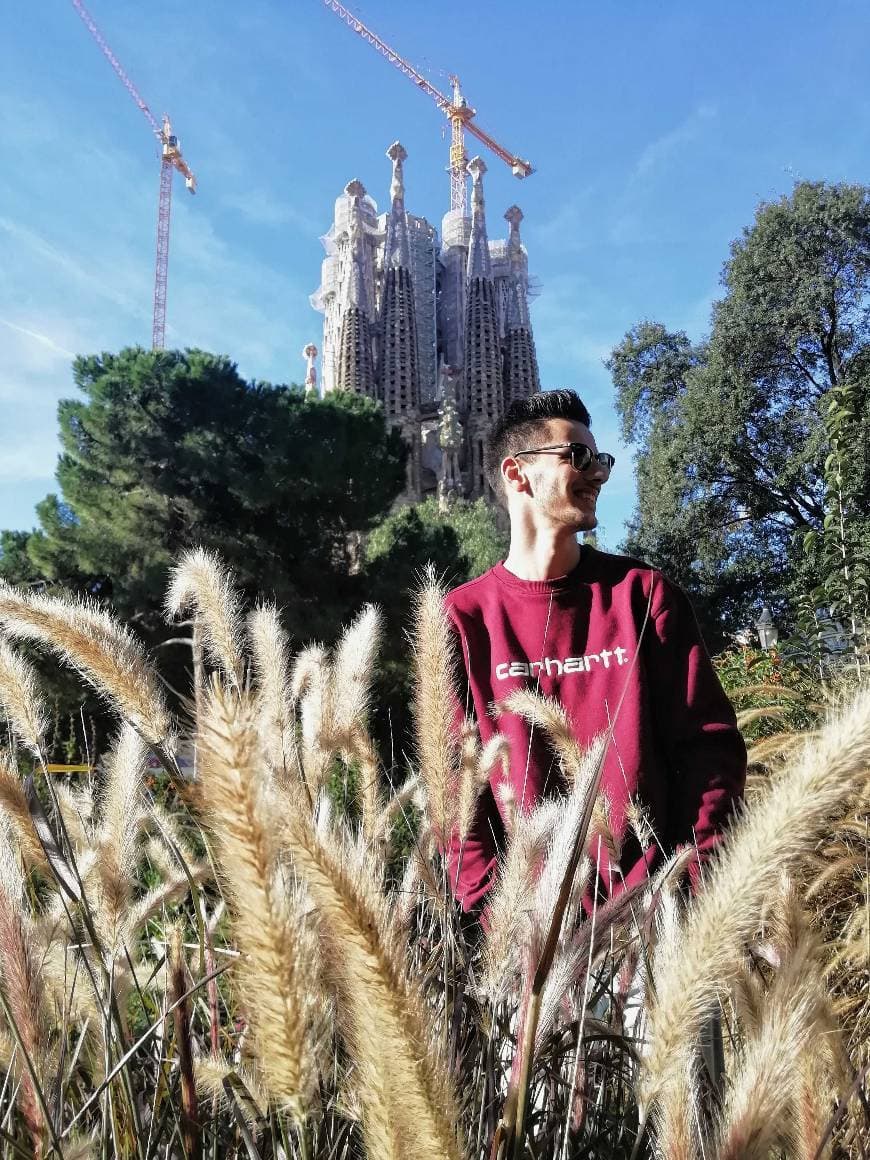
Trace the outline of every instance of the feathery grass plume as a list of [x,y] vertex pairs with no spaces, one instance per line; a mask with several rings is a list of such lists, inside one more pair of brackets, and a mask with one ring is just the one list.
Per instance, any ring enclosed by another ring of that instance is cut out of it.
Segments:
[[786,717],[788,711],[782,706],[771,705],[755,707],[739,712],[736,716],[737,727],[741,730],[757,721],[779,721]]
[[96,830],[94,844],[99,853],[96,866],[99,878],[99,903],[94,911],[97,928],[107,949],[116,955],[121,949],[122,939],[135,884],[134,877],[138,853],[138,834],[143,813],[142,785],[147,749],[141,738],[131,726],[125,725],[117,736],[106,765],[106,776],[99,795],[99,822]]
[[833,820],[842,815],[867,779],[870,765],[870,691],[865,690],[820,732],[772,783],[769,792],[738,820],[709,872],[705,889],[695,898],[674,938],[659,944],[655,958],[655,999],[650,1008],[650,1049],[643,1062],[641,1098],[648,1105],[654,1103],[687,1065],[700,1027],[719,989],[733,979],[741,967],[744,945],[753,936],[772,881],[799,868]]
[[17,839],[26,862],[46,873],[50,873],[50,867],[36,830],[22,783],[19,776],[0,753],[0,812],[5,814],[14,828]]
[[357,767],[358,781],[358,792],[361,809],[362,832],[371,843],[378,834],[378,823],[383,811],[383,795],[381,789],[381,774],[379,757],[373,740],[367,730],[358,726],[347,735],[344,752],[346,760],[355,762]]
[[621,843],[614,831],[612,825],[612,816],[610,798],[602,791],[596,796],[589,830],[596,836],[601,838],[609,857],[614,864],[618,864],[621,856]]
[[335,728],[341,736],[348,736],[360,726],[365,727],[370,705],[372,680],[383,633],[383,619],[380,611],[374,604],[367,604],[359,615],[345,630],[335,651],[332,666],[334,684]]
[[257,1128],[267,1115],[269,1103],[268,1096],[261,1084],[258,1075],[253,1069],[230,1063],[225,1057],[215,1057],[210,1055],[196,1059],[194,1066],[194,1073],[198,1091],[202,1094],[217,1098],[223,1105],[228,1105],[230,1091],[250,1128]]
[[809,739],[816,735],[810,733],[806,734],[782,732],[762,738],[749,747],[747,755],[748,766],[759,765],[770,765],[774,759],[782,759],[801,747]]
[[427,811],[436,841],[443,846],[452,830],[455,816],[455,795],[458,771],[458,746],[454,723],[459,703],[454,682],[454,635],[444,605],[446,589],[437,579],[431,563],[425,569],[414,598],[413,625],[411,639],[414,668],[414,710],[418,764],[427,795]]
[[[537,938],[536,953],[540,953],[558,900],[563,881],[573,856],[587,803],[587,799],[606,745],[606,736],[598,735],[584,752],[578,747],[573,774],[571,793],[559,802],[560,808],[558,822],[552,833],[544,866],[536,886],[533,929]],[[563,919],[563,927],[579,914],[583,892],[592,866],[587,856],[582,861],[575,878],[570,900]]]
[[[803,1098],[801,1065],[813,1058],[817,1065],[822,1063],[817,1046],[837,1033],[824,986],[819,939],[808,925],[792,890],[787,890],[774,922],[780,931],[776,942],[780,963],[761,1007],[758,1028],[749,1037],[740,1054],[740,1063],[729,1087],[716,1150],[717,1160],[766,1160],[772,1148],[785,1146],[790,1152],[795,1146]],[[833,1093],[830,1071],[822,1087]],[[809,1143],[818,1147],[819,1137]],[[825,1116],[816,1116],[824,1124]]]
[[289,637],[281,625],[277,609],[274,604],[261,604],[248,617],[248,637],[253,667],[257,685],[260,714],[259,726],[265,755],[273,771],[283,774],[296,767],[296,741],[290,675]]
[[203,548],[185,550],[176,566],[172,567],[165,603],[167,619],[173,619],[191,610],[201,631],[204,651],[235,688],[241,688],[244,678],[242,617],[231,574],[215,554]]
[[473,718],[467,717],[460,730],[459,747],[459,757],[455,835],[461,841],[465,839],[471,827],[478,797],[484,785],[488,779],[488,775],[480,776],[479,771],[481,753],[476,724]]
[[289,811],[284,820],[284,830],[295,866],[301,874],[319,914],[325,969],[338,997],[337,1014],[359,1074],[359,1091],[364,1104],[363,1125],[367,1155],[397,1160],[426,1155],[458,1160],[463,1153],[457,1138],[458,1114],[451,1080],[426,1001],[411,976],[396,922],[366,864],[354,859],[338,839],[318,834],[301,811]]
[[0,821],[0,987],[11,1032],[17,1047],[14,1070],[18,1085],[17,1102],[36,1158],[42,1157],[50,1128],[46,1121],[44,1101],[37,1087],[44,1092],[51,1066],[46,1017],[42,1002],[43,989],[39,980],[39,968],[26,924],[23,880],[14,850],[9,823],[3,817]]
[[500,812],[506,833],[510,839],[515,829],[518,810],[517,792],[513,784],[508,781],[499,781],[496,786],[495,793],[500,806]]
[[413,805],[420,790],[421,783],[419,777],[416,773],[412,773],[400,787],[393,793],[382,810],[376,826],[376,837],[381,841],[385,841],[393,824],[400,816],[404,816],[409,808]]
[[43,644],[58,654],[152,745],[166,746],[171,744],[173,733],[172,722],[155,674],[140,644],[129,630],[93,604],[73,599],[21,593],[0,579],[0,626],[10,636]]
[[632,797],[628,802],[625,808],[625,817],[628,825],[642,849],[646,849],[656,841],[649,814],[642,804]]
[[562,813],[562,803],[549,800],[541,803],[527,815],[517,815],[507,849],[501,860],[499,874],[488,905],[488,928],[486,932],[479,985],[482,992],[494,1004],[504,999],[519,970],[520,956],[528,942],[536,883],[549,845]]
[[656,1123],[655,1154],[658,1160],[697,1160],[705,1155],[699,1148],[700,1105],[697,1069],[685,1059],[679,1074],[675,1075],[672,1087],[673,1098],[657,1106],[655,1116]]
[[214,680],[205,694],[199,735],[206,821],[217,838],[219,866],[231,904],[233,925],[243,958],[240,969],[242,989],[252,1025],[258,1062],[271,1097],[297,1117],[302,1115],[314,1081],[311,1036],[317,1033],[317,964],[301,958],[300,917],[290,906],[288,890],[282,882],[281,808],[260,765],[256,704],[247,692],[232,696]]
[[574,785],[580,772],[584,767],[585,751],[575,738],[569,717],[564,709],[556,700],[537,693],[530,689],[517,689],[500,703],[499,708],[520,715],[531,725],[542,729],[555,752],[569,787]]
[[26,748],[37,758],[41,757],[43,739],[47,723],[47,716],[34,670],[24,659],[11,648],[5,640],[0,639],[0,706],[6,714],[12,731]]
[[326,650],[318,643],[301,650],[295,659],[291,680],[292,694],[299,704],[302,739],[302,762],[305,779],[311,796],[315,798],[326,781],[336,745],[335,702],[332,666]]

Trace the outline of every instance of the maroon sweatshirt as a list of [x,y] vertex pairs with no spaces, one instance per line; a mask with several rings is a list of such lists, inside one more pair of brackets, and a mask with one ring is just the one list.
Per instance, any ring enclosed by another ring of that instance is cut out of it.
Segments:
[[[524,581],[499,565],[449,593],[446,603],[464,663],[466,710],[475,715],[484,744],[497,730],[507,735],[511,745],[510,774],[519,808],[528,812],[545,794],[561,792],[559,769],[544,736],[515,714],[492,715],[489,709],[516,688],[528,687],[558,699],[569,715],[578,740],[585,745],[615,722],[600,784],[610,801],[612,830],[622,844],[620,864],[612,866],[601,843],[596,891],[600,899],[640,882],[677,847],[693,844],[702,863],[713,849],[745,781],[746,752],[733,711],[712,666],[687,596],[658,572],[631,558],[608,554],[583,545],[579,565],[567,576],[547,581]],[[505,833],[496,795],[487,786],[482,793],[472,829],[462,845],[452,841],[449,856],[454,893],[466,909],[482,899],[492,884]],[[644,849],[626,822],[625,809],[632,798],[645,807],[657,839]]]

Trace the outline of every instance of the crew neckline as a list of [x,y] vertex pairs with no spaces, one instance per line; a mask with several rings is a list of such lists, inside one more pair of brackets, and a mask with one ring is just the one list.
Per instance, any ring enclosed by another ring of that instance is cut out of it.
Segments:
[[505,586],[529,595],[542,594],[548,594],[567,590],[573,587],[579,579],[587,558],[588,545],[580,544],[580,558],[574,568],[568,573],[562,576],[546,580],[525,580],[510,572],[501,561],[493,567],[493,573],[498,581]]

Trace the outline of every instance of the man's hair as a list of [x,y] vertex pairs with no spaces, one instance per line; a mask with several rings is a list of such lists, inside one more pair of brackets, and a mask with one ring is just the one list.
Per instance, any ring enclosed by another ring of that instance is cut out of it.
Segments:
[[552,419],[568,419],[590,427],[590,416],[588,410],[576,392],[570,389],[537,392],[524,399],[513,401],[490,435],[486,449],[485,467],[488,481],[498,497],[504,496],[501,480],[501,464],[504,459],[525,448],[534,446],[539,439],[545,436],[545,424]]

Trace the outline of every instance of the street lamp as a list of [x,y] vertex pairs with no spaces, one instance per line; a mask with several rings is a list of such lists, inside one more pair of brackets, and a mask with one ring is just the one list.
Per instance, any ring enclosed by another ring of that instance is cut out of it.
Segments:
[[772,649],[776,644],[778,640],[778,630],[772,619],[771,613],[769,607],[765,606],[762,611],[758,621],[755,626],[759,639],[762,650]]

